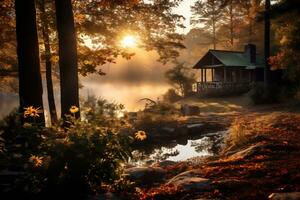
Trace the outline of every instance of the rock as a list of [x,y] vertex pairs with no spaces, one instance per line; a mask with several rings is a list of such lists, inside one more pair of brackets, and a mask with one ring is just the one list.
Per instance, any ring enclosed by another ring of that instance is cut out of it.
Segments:
[[287,153],[295,151],[298,151],[298,148],[294,146],[290,145],[274,144],[265,144],[264,142],[260,142],[246,148],[246,149],[241,150],[229,151],[224,154],[231,157],[229,158],[236,159],[245,159],[258,155],[263,155],[273,153],[279,154],[280,153]]
[[197,177],[197,171],[193,170],[185,172],[184,172],[172,178],[167,184],[168,185],[173,185],[183,189],[184,190],[202,190],[204,191],[211,190],[213,187],[210,180],[208,179]]
[[175,132],[175,133],[177,137],[182,136],[187,136],[188,134],[188,130],[186,126],[181,126],[177,128]]
[[106,192],[108,193],[98,195],[98,196],[92,198],[90,199],[97,200],[121,200],[121,198],[120,198],[114,194],[110,192]]
[[181,112],[184,116],[188,116],[197,115],[200,113],[200,108],[197,106],[185,104],[183,105],[181,105]]
[[288,193],[272,193],[271,196],[270,194],[268,198],[272,200],[300,200],[300,192],[292,192]]
[[188,124],[186,125],[187,131],[189,135],[197,135],[202,134],[202,130],[203,124],[201,123],[197,123],[193,124]]
[[125,170],[125,174],[129,177],[129,179],[135,182],[136,184],[141,185],[150,185],[164,181],[164,178],[166,174],[166,171],[160,167],[132,167],[134,168],[129,168]]
[[225,154],[226,156],[230,156],[231,159],[245,159],[255,155],[258,155],[259,153],[263,148],[263,144],[259,143],[256,144],[251,146],[243,150],[234,151],[230,151]]
[[249,182],[245,180],[231,179],[227,179],[225,180],[221,180],[213,183],[218,187],[218,189],[226,191],[230,191],[245,190],[251,186],[250,182]]
[[176,140],[179,145],[187,145],[188,141],[187,138],[179,138]]
[[174,165],[178,162],[167,160],[162,161],[157,163],[155,163],[151,166],[158,167],[165,167],[169,166]]
[[173,133],[175,130],[175,128],[171,127],[164,127],[161,129],[170,133]]
[[188,129],[193,128],[198,128],[203,126],[203,124],[201,123],[197,123],[195,124],[188,124],[187,127]]

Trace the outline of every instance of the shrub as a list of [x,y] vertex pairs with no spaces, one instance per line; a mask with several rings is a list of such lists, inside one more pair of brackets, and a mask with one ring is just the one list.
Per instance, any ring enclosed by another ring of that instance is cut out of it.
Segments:
[[5,149],[0,168],[20,173],[22,175],[15,179],[7,192],[13,197],[14,195],[33,198],[33,196],[45,198],[64,197],[78,199],[83,199],[88,194],[99,192],[106,187],[115,185],[119,188],[124,188],[119,184],[128,182],[122,180],[122,163],[126,162],[131,156],[131,152],[129,145],[131,138],[119,135],[116,129],[112,129],[108,127],[100,126],[95,122],[82,121],[76,120],[71,116],[68,117],[70,125],[68,128],[62,129],[59,125],[49,128],[42,127],[34,123],[27,123],[22,126],[17,113],[6,118],[1,124],[0,129],[4,142]]
[[163,100],[167,102],[173,103],[179,101],[182,97],[176,93],[175,89],[169,89],[163,96]]
[[269,133],[268,132],[267,130],[272,130],[272,126],[274,122],[278,120],[279,116],[275,113],[276,114],[272,114],[261,116],[254,119],[236,119],[231,125],[229,131],[229,133],[225,141],[227,148],[231,150],[236,148],[243,147],[243,146],[264,138],[265,134]]
[[225,141],[227,146],[230,148],[237,147],[241,146],[247,143],[248,139],[247,134],[248,136],[249,132],[246,122],[241,120],[235,120],[230,127],[229,132],[229,134]]
[[255,83],[253,86],[253,87],[250,92],[250,96],[254,104],[264,104],[277,103],[282,102],[286,94],[286,89],[285,91],[284,87],[280,87],[276,85],[270,86],[268,90],[265,90],[264,85],[263,83]]

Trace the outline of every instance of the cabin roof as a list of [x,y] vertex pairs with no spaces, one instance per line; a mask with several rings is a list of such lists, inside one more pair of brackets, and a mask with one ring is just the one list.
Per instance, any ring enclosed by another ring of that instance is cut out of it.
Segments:
[[[258,54],[256,57],[257,62],[255,63],[251,63],[249,59],[246,56],[244,52],[235,51],[217,50],[209,50],[196,64],[193,68],[197,68],[195,69],[209,67],[211,68],[223,66],[234,67],[244,67],[247,69],[253,69],[261,67],[263,67],[263,60]],[[206,63],[208,62],[203,60],[210,54],[219,62],[218,64],[214,63],[213,64],[211,60],[211,63]]]

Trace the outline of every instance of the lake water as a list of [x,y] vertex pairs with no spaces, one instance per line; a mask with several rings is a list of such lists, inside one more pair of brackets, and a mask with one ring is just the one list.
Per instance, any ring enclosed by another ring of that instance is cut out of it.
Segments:
[[[138,100],[145,98],[149,98],[155,100],[158,98],[168,90],[169,86],[166,84],[162,85],[158,84],[153,84],[129,85],[118,83],[104,83],[102,84],[98,82],[94,81],[84,81],[81,83],[85,86],[80,90],[80,97],[85,98],[89,95],[94,95],[99,98],[103,98],[114,102],[121,103],[125,105],[126,110],[131,111],[136,111],[140,109],[144,108],[144,104]],[[19,103],[19,99],[17,94],[9,93],[0,93],[0,119],[9,114],[13,109],[18,107]],[[55,97],[58,114],[60,113],[60,105],[59,101],[60,97],[58,88],[56,88],[55,93]],[[44,107],[46,110],[46,117],[48,116],[48,112],[46,88],[43,96],[44,102]]]
[[130,163],[140,166],[160,162],[166,160],[178,162],[179,161],[184,161],[198,157],[205,157],[212,156],[218,153],[218,152],[222,147],[225,135],[227,134],[227,131],[218,131],[220,132],[206,134],[197,138],[199,139],[193,138],[195,139],[188,139],[186,144],[180,144],[179,145],[177,141],[173,141],[166,145],[160,147],[156,147],[150,152],[145,153],[141,148],[141,150],[137,150],[133,152],[134,158]]

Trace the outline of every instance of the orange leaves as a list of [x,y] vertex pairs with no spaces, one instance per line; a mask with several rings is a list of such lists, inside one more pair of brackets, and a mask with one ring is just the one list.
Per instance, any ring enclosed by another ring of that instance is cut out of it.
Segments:
[[145,190],[140,191],[140,200],[151,200],[158,196],[163,198],[163,196],[169,196],[176,195],[176,194],[181,192],[181,189],[171,184],[167,185],[165,185],[155,188],[153,188],[147,191]]
[[136,5],[142,1],[140,0],[101,0],[99,4],[102,7],[112,7],[116,6],[121,5],[133,6]]
[[283,69],[282,63],[281,63],[283,59],[285,56],[284,52],[281,52],[277,53],[277,55],[273,56],[270,57],[268,61],[269,65],[271,66],[271,70],[282,69]]
[[74,18],[75,21],[79,24],[83,24],[84,20],[85,22],[86,16],[83,14],[79,13],[75,13]]

